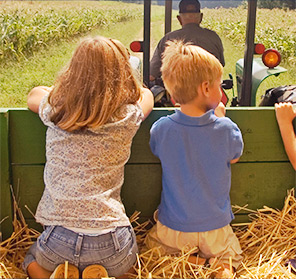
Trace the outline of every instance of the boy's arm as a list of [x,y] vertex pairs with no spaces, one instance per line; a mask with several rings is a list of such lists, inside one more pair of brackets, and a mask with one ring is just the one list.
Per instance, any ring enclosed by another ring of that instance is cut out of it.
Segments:
[[230,155],[232,159],[230,160],[230,164],[232,164],[237,163],[242,155],[244,146],[242,135],[242,134],[239,128],[236,124],[233,125],[236,125],[232,128],[231,133],[231,140],[229,141],[230,145],[230,151],[231,149]]
[[153,108],[154,104],[154,98],[152,93],[149,89],[145,88],[142,88],[142,93],[140,98],[138,102],[140,106],[141,107],[144,114],[144,119],[149,115]]
[[278,103],[280,104],[275,104],[276,116],[285,148],[288,157],[294,169],[296,170],[296,136],[294,131],[292,122],[293,120],[296,116],[296,112],[293,111],[293,107],[291,103]]
[[44,96],[50,92],[52,88],[51,87],[43,86],[39,86],[34,88],[29,92],[27,99],[27,104],[29,109],[34,112],[37,113],[39,112],[39,106],[41,101]]

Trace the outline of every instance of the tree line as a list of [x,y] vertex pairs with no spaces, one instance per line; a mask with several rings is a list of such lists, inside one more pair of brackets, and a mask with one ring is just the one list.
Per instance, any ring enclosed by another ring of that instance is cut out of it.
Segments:
[[296,7],[296,0],[258,0],[258,7],[261,8],[265,8],[269,9],[276,8],[280,8],[295,9]]
[[[264,8],[271,9],[275,8],[286,9],[296,9],[296,0],[258,0],[257,3],[258,8]],[[227,8],[232,7],[236,7],[240,5],[246,5],[247,1],[248,0],[227,0],[221,1],[213,0],[200,0],[202,8],[209,8],[222,7]],[[146,0],[110,0],[113,1],[118,1],[134,3],[142,3]],[[152,4],[161,5],[165,5],[165,0],[151,0]],[[175,0],[173,0],[173,7],[174,9],[178,9],[178,5],[179,1]]]

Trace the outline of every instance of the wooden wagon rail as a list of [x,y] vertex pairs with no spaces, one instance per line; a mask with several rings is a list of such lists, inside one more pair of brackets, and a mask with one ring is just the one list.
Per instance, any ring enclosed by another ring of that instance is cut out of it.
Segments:
[[[232,178],[231,201],[233,205],[243,206],[248,204],[248,208],[255,209],[261,208],[265,205],[274,208],[281,208],[288,190],[296,186],[296,175],[285,153],[275,116],[274,108],[242,107],[244,108],[227,108],[227,116],[237,123],[241,130],[243,135],[245,146],[243,155],[238,163],[232,166]],[[1,224],[1,231],[5,240],[12,232],[12,221],[13,213],[10,184],[19,201],[19,205],[29,226],[40,228],[29,211],[23,207],[27,205],[34,213],[43,190],[43,172],[45,160],[45,138],[46,128],[42,123],[37,115],[26,109],[0,109],[1,183],[0,193],[1,203],[0,220],[6,218]],[[141,127],[133,141],[131,157],[125,168],[125,181],[122,191],[122,198],[128,215],[132,214],[135,210],[140,211],[143,219],[151,217],[159,202],[161,189],[161,168],[159,160],[151,153],[149,146],[149,131],[152,123],[162,116],[172,112],[172,110],[164,109],[154,109],[148,118],[142,123]],[[239,222],[246,219],[246,214],[238,213],[234,222]]]

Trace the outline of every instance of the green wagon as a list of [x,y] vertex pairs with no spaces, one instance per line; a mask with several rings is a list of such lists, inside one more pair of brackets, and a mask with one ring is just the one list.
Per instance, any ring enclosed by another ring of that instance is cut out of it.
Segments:
[[[296,173],[287,159],[275,116],[274,108],[242,107],[227,108],[227,116],[237,123],[241,130],[243,135],[245,146],[243,155],[237,164],[232,165],[232,179],[231,200],[232,204],[243,206],[247,204],[249,208],[257,210],[265,205],[274,208],[281,208],[288,190],[296,186]],[[43,172],[45,161],[45,138],[46,128],[37,115],[26,109],[0,109],[0,118],[1,160],[1,209],[0,220],[6,218],[1,224],[1,230],[4,239],[10,236],[12,229],[13,207],[10,184],[19,201],[19,205],[29,226],[41,229],[40,225],[36,224],[33,215],[25,208],[26,204],[34,213],[44,188],[43,177]],[[149,146],[149,130],[151,126],[159,117],[172,113],[171,109],[153,109],[149,117],[144,121],[133,142],[131,156],[125,168],[125,180],[122,192],[122,199],[129,216],[136,210],[141,212],[141,219],[150,218],[157,207],[160,200],[161,186],[161,166],[159,161],[151,152]],[[235,222],[246,221],[246,214],[236,215]]]
[[[243,206],[247,204],[250,209],[258,209],[266,205],[273,208],[281,208],[288,190],[296,186],[296,174],[286,155],[276,120],[274,108],[270,107],[251,107],[245,106],[227,108],[227,116],[237,123],[242,132],[245,145],[244,152],[239,162],[231,166],[232,170],[232,178],[231,201],[233,205]],[[43,172],[45,161],[45,138],[46,128],[42,123],[37,115],[26,109],[0,109],[0,122],[1,174],[0,197],[1,201],[0,224],[3,239],[8,238],[12,232],[13,204],[11,188],[19,201],[19,205],[29,226],[41,229],[25,206],[34,212],[42,194],[44,186],[43,179]],[[161,186],[161,166],[159,161],[151,152],[149,146],[149,131],[152,123],[164,115],[171,114],[174,108],[155,108],[150,115],[142,124],[133,142],[131,156],[125,168],[125,180],[122,192],[122,199],[129,216],[135,211],[140,211],[143,220],[151,217],[160,200]],[[149,65],[150,33],[150,10],[151,0],[145,0],[144,33],[144,76],[143,80],[147,82],[149,78]],[[252,79],[252,67],[248,60],[253,56],[250,47],[254,42],[247,42],[247,48],[243,72],[243,80]],[[254,14],[252,14],[256,9],[256,0],[249,0],[249,31],[254,27]],[[166,0],[166,21],[165,32],[170,31],[171,9],[172,0]],[[251,105],[251,88],[243,88],[242,98],[247,101],[247,105]],[[244,213],[236,214],[235,222],[245,221],[247,217]],[[251,71],[247,70],[251,67]]]

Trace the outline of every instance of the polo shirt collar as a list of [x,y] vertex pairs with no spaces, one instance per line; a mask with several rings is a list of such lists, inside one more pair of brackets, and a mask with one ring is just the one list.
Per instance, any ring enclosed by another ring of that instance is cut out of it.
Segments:
[[179,110],[176,110],[174,114],[170,116],[169,116],[173,121],[183,125],[192,126],[204,126],[212,123],[216,121],[218,117],[214,114],[214,110],[212,109],[211,109],[201,116],[199,117],[192,117],[187,115],[183,113]]

